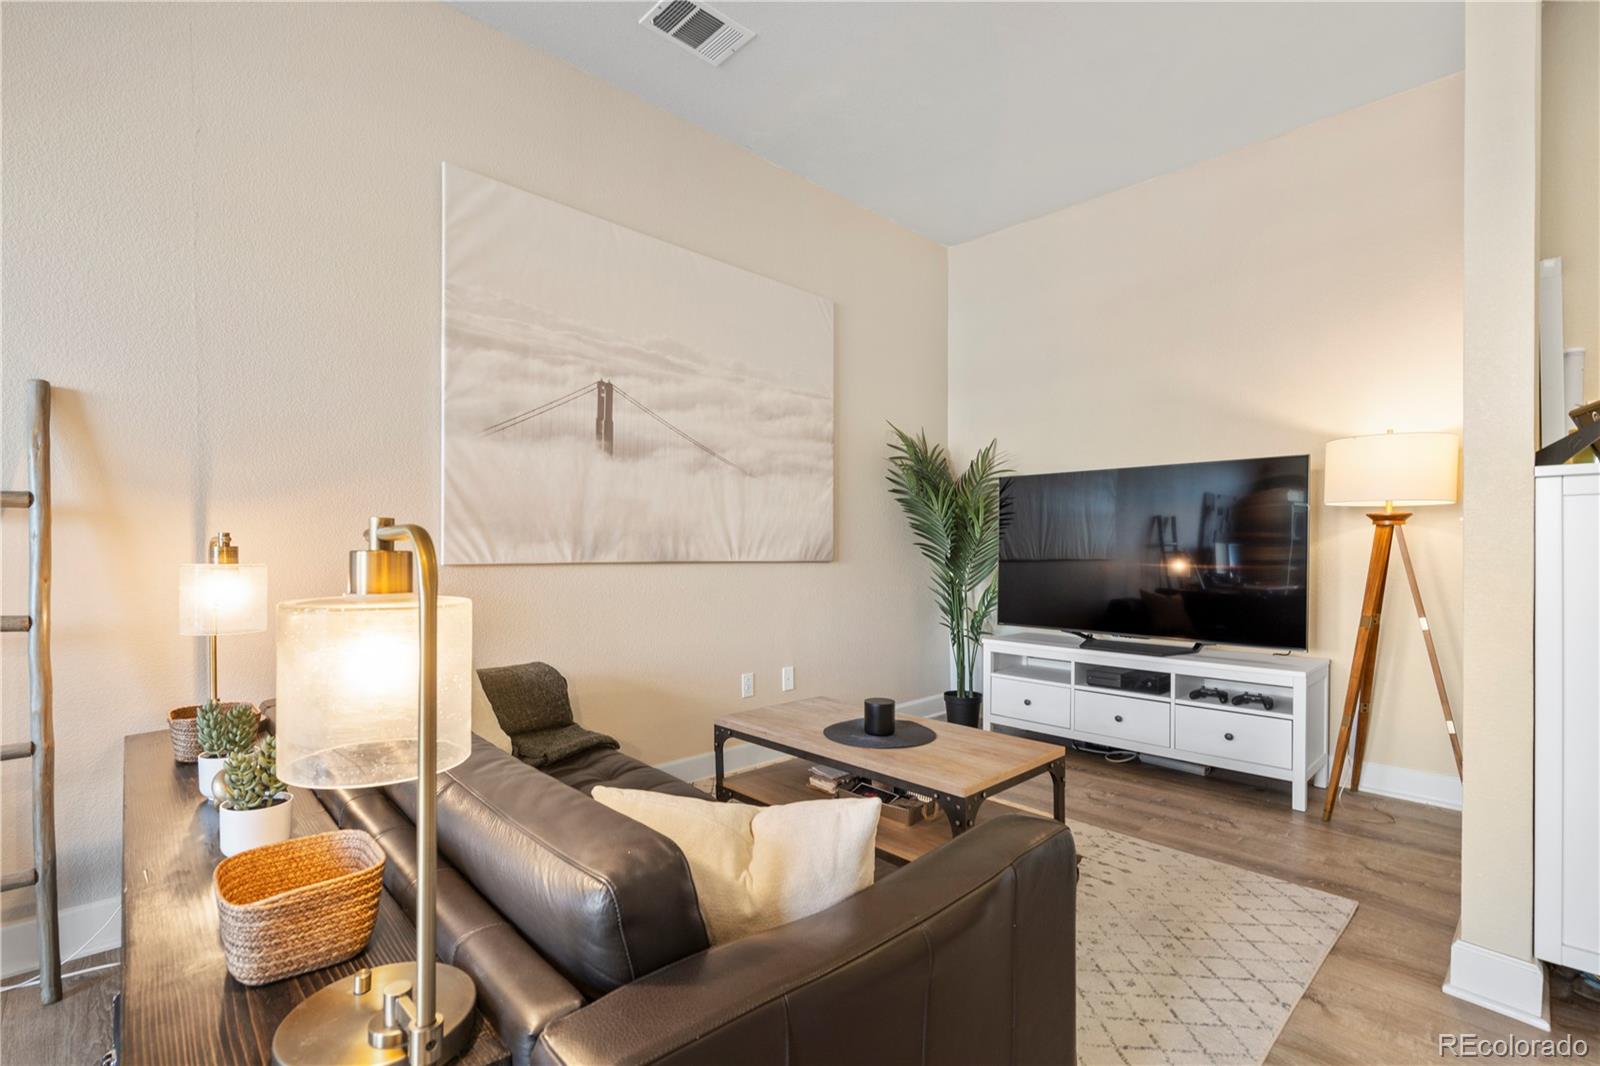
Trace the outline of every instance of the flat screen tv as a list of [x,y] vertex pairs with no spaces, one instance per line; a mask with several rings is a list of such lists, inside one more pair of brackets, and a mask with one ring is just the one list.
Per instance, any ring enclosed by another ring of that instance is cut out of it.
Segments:
[[998,622],[1011,625],[1284,649],[1306,648],[1309,456],[1287,456],[1010,477],[1001,483],[1006,519],[1000,544]]

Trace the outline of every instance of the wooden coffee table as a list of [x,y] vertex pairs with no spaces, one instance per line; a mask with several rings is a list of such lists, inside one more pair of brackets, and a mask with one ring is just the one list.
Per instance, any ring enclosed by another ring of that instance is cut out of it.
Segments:
[[[714,723],[715,793],[717,800],[741,799],[766,805],[774,801],[774,792],[762,788],[763,795],[729,788],[724,779],[724,745],[730,737],[934,797],[948,819],[950,836],[959,835],[975,823],[984,800],[1045,772],[1052,778],[1054,818],[1065,822],[1065,748],[1055,745],[935,720],[910,719],[938,734],[932,743],[910,748],[862,748],[836,742],[823,735],[825,726],[862,715],[860,705],[827,698],[815,698],[725,715]],[[781,793],[792,798],[808,798],[792,795],[786,780]]]

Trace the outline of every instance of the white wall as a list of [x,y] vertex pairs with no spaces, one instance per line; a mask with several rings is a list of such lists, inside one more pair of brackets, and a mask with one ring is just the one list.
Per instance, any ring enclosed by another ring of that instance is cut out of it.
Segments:
[[[1461,940],[1513,960],[1532,958],[1532,748],[1533,498],[1532,455],[1535,449],[1535,288],[1539,171],[1540,12],[1537,4],[1471,4],[1466,12],[1465,201],[1465,399],[1464,480],[1466,528],[1464,637],[1466,694],[1465,789],[1462,828]],[[1454,985],[1468,985],[1470,969],[1457,965],[1451,974]]]
[[[996,436],[1022,473],[1305,452],[1312,456],[1312,497],[1319,502],[1323,445],[1331,438],[1388,429],[1459,431],[1461,414],[1461,78],[1456,75],[950,250],[950,441],[958,454]],[[1445,800],[1456,794],[1455,773],[1425,655],[1396,560],[1378,669],[1367,762],[1397,768],[1387,777]],[[1314,507],[1310,649],[1332,660],[1334,716],[1344,695],[1371,538],[1371,524],[1358,509]],[[1460,696],[1460,515],[1457,507],[1421,509],[1407,527],[1451,691]]]
[[[944,433],[946,251],[442,5],[6,5],[3,11],[4,482],[15,485],[24,471],[25,378],[46,375],[57,385],[55,654],[63,904],[71,906],[117,893],[123,734],[162,728],[166,709],[199,697],[205,686],[201,643],[176,636],[175,566],[199,558],[209,532],[230,529],[247,560],[269,563],[273,601],[342,591],[345,555],[371,512],[438,524],[439,161],[446,160],[837,301],[835,563],[447,568],[443,591],[474,598],[479,665],[547,659],[570,676],[580,719],[652,761],[708,750],[712,718],[738,705],[738,673],[757,672],[757,703],[776,699],[779,667],[796,666],[800,694],[924,696],[944,689],[944,655],[920,563],[882,482],[887,420]],[[223,695],[259,699],[272,691],[272,636],[223,641]],[[28,851],[26,773],[4,774],[5,867]],[[19,642],[5,643],[4,737],[26,735],[26,679]],[[25,564],[21,522],[5,519],[4,611],[22,610]],[[8,918],[27,902],[9,894]]]
[[1600,398],[1600,3],[1595,0],[1548,0],[1542,5],[1540,94],[1539,257],[1562,256],[1564,284],[1564,347],[1586,349],[1586,400]]

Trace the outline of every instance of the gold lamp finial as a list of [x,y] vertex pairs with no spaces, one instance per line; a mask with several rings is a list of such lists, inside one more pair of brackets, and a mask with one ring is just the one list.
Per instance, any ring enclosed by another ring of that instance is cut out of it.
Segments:
[[356,595],[409,594],[413,591],[412,576],[412,551],[393,548],[392,540],[381,535],[382,531],[393,528],[396,520],[387,516],[372,516],[364,533],[367,547],[349,551],[348,578],[348,593]]
[[231,542],[231,534],[227,532],[218,532],[211,539],[208,546],[208,562],[212,564],[235,565],[239,562],[238,547]]

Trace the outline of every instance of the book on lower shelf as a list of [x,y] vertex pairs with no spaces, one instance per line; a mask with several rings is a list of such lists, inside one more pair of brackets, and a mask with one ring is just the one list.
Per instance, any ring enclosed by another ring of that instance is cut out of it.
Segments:
[[936,805],[931,797],[830,767],[815,765],[808,769],[808,786],[829,796],[847,796],[878,799],[883,805],[884,816],[900,824],[914,825],[933,816],[936,811]]
[[808,771],[808,786],[830,796],[839,794],[841,788],[847,788],[861,778],[844,771],[824,766],[814,765]]

